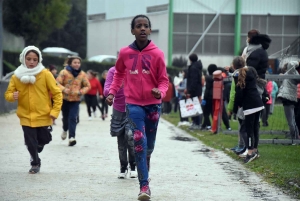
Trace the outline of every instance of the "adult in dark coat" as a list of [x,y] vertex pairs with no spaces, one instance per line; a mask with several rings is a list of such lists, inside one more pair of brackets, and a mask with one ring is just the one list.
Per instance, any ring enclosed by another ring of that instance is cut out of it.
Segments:
[[271,40],[268,35],[264,34],[260,34],[258,30],[253,29],[248,32],[248,36],[247,40],[249,44],[246,51],[246,65],[255,68],[260,78],[265,79],[265,75],[269,65],[268,64],[268,55],[266,51],[269,47]]
[[[191,64],[188,68],[187,79],[187,87],[186,91],[187,97],[192,97],[190,98],[197,97],[198,97],[201,102],[202,90],[202,68],[203,68],[201,60],[198,60],[198,56],[194,53],[190,55],[189,58]],[[200,116],[195,116],[197,117],[192,117],[193,123],[191,129],[200,129],[200,124],[201,120]]]

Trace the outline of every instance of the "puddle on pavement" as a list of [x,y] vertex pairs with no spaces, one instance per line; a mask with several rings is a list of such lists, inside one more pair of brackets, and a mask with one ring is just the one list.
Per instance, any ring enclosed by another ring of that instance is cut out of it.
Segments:
[[211,151],[211,150],[207,148],[203,148],[199,150],[195,150],[192,152],[199,152],[206,153]]
[[177,137],[172,137],[173,140],[184,141],[196,141],[196,139],[185,137],[179,136],[175,136]]

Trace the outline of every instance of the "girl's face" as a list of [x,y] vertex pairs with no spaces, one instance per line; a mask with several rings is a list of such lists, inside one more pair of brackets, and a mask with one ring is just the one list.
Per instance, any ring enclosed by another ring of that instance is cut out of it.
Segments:
[[52,71],[51,69],[51,73],[54,75],[58,74],[57,73],[57,69],[53,69]]
[[31,69],[36,67],[39,61],[38,55],[37,54],[33,52],[29,52],[25,57],[25,65],[28,66],[26,67]]
[[106,79],[107,75],[107,73],[104,73],[103,76],[104,79]]
[[88,79],[92,79],[94,77],[89,71],[87,74]]
[[137,41],[148,41],[148,35],[150,35],[151,31],[151,30],[148,19],[146,18],[140,17],[135,19],[134,29],[131,30],[132,34],[135,35]]
[[71,65],[71,67],[75,69],[76,70],[78,70],[79,69],[81,65],[81,61],[78,59],[73,59]]

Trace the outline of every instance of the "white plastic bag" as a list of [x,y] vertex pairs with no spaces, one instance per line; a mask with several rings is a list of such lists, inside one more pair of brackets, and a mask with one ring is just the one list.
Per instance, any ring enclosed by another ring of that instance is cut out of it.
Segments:
[[184,118],[197,116],[203,113],[202,108],[199,101],[198,97],[194,97],[185,100],[181,100],[179,101],[180,107],[181,117]]

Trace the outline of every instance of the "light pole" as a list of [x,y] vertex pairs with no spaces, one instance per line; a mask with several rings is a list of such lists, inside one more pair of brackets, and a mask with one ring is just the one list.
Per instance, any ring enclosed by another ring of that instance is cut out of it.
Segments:
[[168,61],[167,65],[170,66],[172,66],[172,62],[173,46],[173,0],[169,0],[169,22],[168,39]]
[[0,81],[2,80],[3,74],[3,22],[2,18],[3,12],[2,13],[3,9],[3,0],[0,0]]

